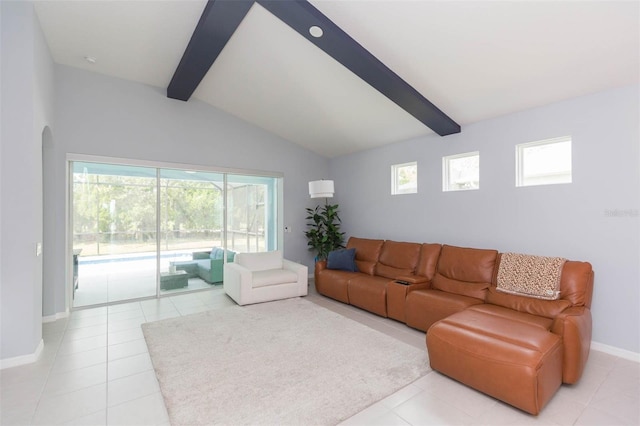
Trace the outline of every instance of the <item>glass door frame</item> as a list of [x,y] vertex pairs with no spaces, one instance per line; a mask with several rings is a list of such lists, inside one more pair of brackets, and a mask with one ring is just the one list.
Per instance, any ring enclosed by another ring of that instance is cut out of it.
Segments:
[[[275,219],[269,226],[274,227],[273,232],[274,243],[270,245],[273,249],[283,250],[284,234],[283,226],[284,220],[284,174],[280,172],[273,172],[216,167],[190,164],[128,159],[121,158],[68,153],[65,160],[66,172],[66,215],[65,250],[65,287],[67,304],[69,311],[91,307],[95,307],[153,299],[208,290],[204,289],[185,290],[179,293],[163,294],[160,288],[161,256],[161,195],[160,191],[162,169],[169,169],[198,172],[218,173],[223,175],[223,223],[221,229],[221,243],[224,249],[224,262],[227,262],[227,253],[228,189],[228,175],[234,175],[251,176],[276,179],[271,196],[276,199],[273,208],[275,212]],[[138,167],[156,168],[156,289],[155,296],[142,297],[120,301],[106,302],[97,304],[77,307],[73,306],[74,285],[73,280],[74,269],[73,262],[74,231],[73,224],[73,162],[87,162]]]

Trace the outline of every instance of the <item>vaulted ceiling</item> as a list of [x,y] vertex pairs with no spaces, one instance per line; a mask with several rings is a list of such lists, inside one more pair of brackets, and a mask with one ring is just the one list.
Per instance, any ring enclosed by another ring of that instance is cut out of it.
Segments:
[[[389,0],[330,1],[315,0],[310,3],[402,79],[462,127],[475,122],[566,99],[640,81],[640,8],[638,2],[535,1],[513,2],[485,1],[413,1]],[[329,158],[432,133],[431,129],[257,3],[253,4],[194,92],[192,96]],[[36,1],[36,10],[55,62],[167,89],[207,3],[203,0],[157,1]],[[86,56],[95,57],[95,63],[87,62]]]

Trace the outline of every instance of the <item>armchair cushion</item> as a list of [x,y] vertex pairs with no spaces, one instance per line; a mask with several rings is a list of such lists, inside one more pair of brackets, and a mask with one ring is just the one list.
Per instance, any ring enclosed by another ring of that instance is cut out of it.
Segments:
[[261,254],[255,256],[255,253],[238,253],[234,262],[252,271],[261,271],[273,269],[283,269],[283,256],[280,250],[275,251],[259,253]]
[[271,270],[255,271],[252,274],[252,287],[255,288],[278,284],[288,283],[297,281],[298,277],[296,273],[292,271],[283,269],[275,269]]

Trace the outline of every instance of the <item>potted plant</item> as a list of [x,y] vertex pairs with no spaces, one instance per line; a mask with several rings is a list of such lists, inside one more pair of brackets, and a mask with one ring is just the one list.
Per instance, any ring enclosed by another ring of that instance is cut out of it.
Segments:
[[338,205],[325,204],[324,206],[318,206],[306,209],[308,216],[306,216],[308,229],[305,234],[308,240],[309,249],[317,252],[316,261],[327,259],[329,252],[340,248],[344,248],[344,233],[340,231],[340,225],[341,221],[338,215]]

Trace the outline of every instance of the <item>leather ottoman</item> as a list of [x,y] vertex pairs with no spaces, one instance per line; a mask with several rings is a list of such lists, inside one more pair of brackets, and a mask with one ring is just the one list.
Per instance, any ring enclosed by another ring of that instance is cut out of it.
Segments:
[[562,343],[560,337],[550,332],[541,325],[504,318],[483,311],[466,310],[450,316],[434,324],[427,332],[426,341],[431,367],[435,370],[478,390],[532,414],[537,415],[561,385],[562,381]]

